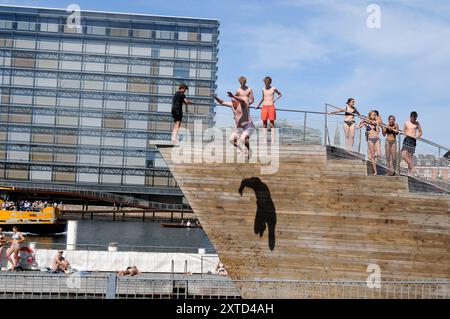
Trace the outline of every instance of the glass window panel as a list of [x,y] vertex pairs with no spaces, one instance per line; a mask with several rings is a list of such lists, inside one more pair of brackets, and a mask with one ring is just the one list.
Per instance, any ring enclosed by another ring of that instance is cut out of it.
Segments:
[[159,157],[156,157],[154,163],[154,167],[158,167],[163,168],[167,167],[167,165],[163,158]]
[[37,60],[37,68],[50,69],[57,69],[58,67],[58,60]]
[[18,170],[10,169],[8,170],[7,171],[7,178],[10,179],[28,179],[28,170]]
[[131,71],[129,71],[133,74],[150,74],[150,65],[131,65]]
[[55,122],[55,116],[53,115],[43,115],[35,114],[34,117],[34,123],[39,124],[49,124],[53,125]]
[[12,29],[13,27],[13,25],[12,21],[6,20],[0,20],[0,28],[7,29]]
[[112,54],[127,55],[128,55],[128,49],[129,49],[128,45],[115,45],[112,44],[108,45],[108,53]]
[[145,56],[150,57],[151,55],[151,47],[138,46],[136,45],[131,48],[131,54],[135,56]]
[[173,67],[160,67],[159,70],[159,75],[166,76],[173,76]]
[[22,95],[15,95],[15,93],[12,97],[12,103],[19,104],[32,104],[32,96]]
[[200,69],[199,72],[199,77],[202,78],[210,78],[211,76],[211,70],[207,69]]
[[127,141],[127,147],[142,148],[146,148],[147,142],[145,139],[138,139],[128,138]]
[[81,42],[63,41],[62,44],[62,50],[65,51],[81,52],[82,50],[82,42]]
[[133,31],[133,37],[144,38],[151,38],[151,32],[153,31],[149,30],[135,29]]
[[57,119],[58,126],[59,125],[64,125],[77,126],[78,124],[78,117],[64,116],[59,116]]
[[[83,82],[83,88],[86,90],[103,90],[103,81],[94,81],[86,80],[84,81]],[[97,100],[95,101],[100,101],[101,103],[101,100]],[[101,109],[101,105],[100,103],[100,107]],[[91,101],[93,100],[88,100]]]
[[60,98],[59,101],[59,105],[61,106],[74,107],[78,107],[79,105],[79,99],[77,98]]
[[127,128],[132,129],[143,130],[147,130],[148,124],[148,122],[147,121],[135,120],[128,120],[127,123]]
[[77,144],[77,136],[75,135],[58,135],[57,138],[57,143],[60,144],[64,144],[73,145]]
[[128,37],[129,35],[128,29],[126,28],[110,28],[110,35],[113,36],[124,37]]
[[107,90],[114,91],[121,91],[125,92],[127,89],[127,84],[124,82],[106,82],[106,84]]
[[84,62],[84,69],[85,71],[94,72],[104,72],[105,66],[105,64],[104,63],[88,62]]
[[[91,164],[95,165],[99,164],[100,156],[98,155],[84,154],[80,154],[79,157],[78,162],[84,164]],[[82,152],[81,150],[80,152]]]
[[150,88],[149,84],[129,83],[131,84],[128,84],[128,89],[130,92],[139,93],[148,93],[150,92]]
[[8,155],[7,156],[8,160],[15,161],[28,161],[29,159],[29,152],[25,151],[8,151]]
[[197,75],[197,69],[193,68],[192,68],[190,69],[189,70],[189,77],[195,78],[197,77],[196,73]]
[[50,181],[52,178],[52,171],[34,171],[34,170],[30,172],[30,179],[33,180],[46,180]]
[[63,79],[61,80],[60,81],[60,87],[63,88],[70,88],[79,89],[80,87],[80,80],[75,80]]
[[172,48],[161,48],[160,51],[160,57],[169,58],[173,58],[174,56],[174,49]]
[[85,42],[85,52],[92,53],[104,54],[105,52],[106,45],[103,43],[91,43],[87,42],[86,44]]
[[199,59],[204,60],[212,60],[212,51],[207,49],[202,49],[201,51],[200,49]]
[[177,52],[177,58],[189,59],[190,55],[190,50],[188,49],[178,49]]
[[124,143],[124,139],[123,138],[109,137],[104,137],[103,140],[103,145],[106,146],[111,146],[122,147]]
[[189,76],[189,69],[177,68],[175,68],[174,73],[174,77],[181,78],[188,78]]
[[181,40],[187,41],[188,39],[188,32],[185,32],[182,31],[178,32],[178,39]]
[[122,119],[104,119],[104,122],[103,126],[107,128],[124,128],[125,121]]
[[59,27],[58,24],[54,23],[41,23],[40,26],[40,30],[44,32],[57,32],[59,31],[58,28]]
[[103,105],[103,101],[100,99],[83,99],[82,102],[83,108],[90,108],[101,109]]
[[209,96],[211,92],[210,88],[207,88],[201,87],[197,89],[197,94],[201,96]]
[[44,50],[59,50],[59,42],[53,41],[46,41],[42,40],[38,42],[39,45],[39,49]]
[[82,173],[78,173],[77,176],[77,180],[80,182],[97,183],[98,183],[98,179],[99,175],[97,174]]
[[97,26],[87,26],[86,32],[87,34],[98,35],[105,35],[106,33],[106,29],[105,27]]
[[38,105],[52,106],[56,105],[56,97],[41,96],[37,96],[35,100],[35,104]]
[[124,110],[126,106],[126,102],[124,101],[109,100],[105,100],[105,108],[110,109],[119,109]]
[[145,176],[144,176],[125,175],[124,176],[124,184],[140,185],[144,185],[145,181]]
[[165,85],[158,85],[158,93],[163,94],[172,94],[173,92],[173,86]]
[[51,162],[53,159],[53,155],[52,153],[34,152],[31,155],[31,160],[34,161],[47,162]]
[[81,34],[82,32],[82,28],[83,27],[74,25],[75,26],[64,25],[63,30],[64,33],[76,33]]
[[102,119],[101,118],[85,117],[81,117],[81,126],[96,127],[101,127],[101,123]]
[[172,105],[168,103],[158,103],[157,107],[157,111],[160,112],[171,112],[171,109]]
[[204,42],[212,42],[213,38],[213,35],[209,33],[201,33],[201,41]]
[[145,167],[145,165],[146,159],[142,157],[127,157],[125,158],[126,166],[144,167]]
[[80,136],[80,144],[89,145],[100,145],[100,137],[94,136]]
[[103,156],[102,157],[102,164],[109,165],[122,166],[123,161],[123,157],[121,156],[109,156],[105,155]]
[[14,76],[13,79],[13,83],[14,85],[23,86],[32,86],[33,84],[33,77],[26,77]]
[[158,39],[174,39],[174,32],[172,31],[165,31],[157,30],[155,33],[155,37]]
[[31,123],[31,114],[12,114],[11,117],[11,122],[16,123]]
[[197,32],[188,32],[188,40],[191,41],[197,41],[198,37],[198,36]]
[[76,177],[75,173],[59,172],[55,172],[55,180],[58,181],[74,182]]
[[61,69],[72,70],[81,70],[81,61],[67,61],[63,60],[62,62],[61,60]]
[[38,86],[45,87],[49,87],[56,88],[57,86],[57,79],[55,78],[36,78],[36,85]]
[[35,64],[35,61],[32,57],[31,59],[27,58],[15,58],[14,60],[14,64],[16,67],[29,68],[33,68]]
[[148,108],[149,104],[145,102],[129,102],[129,110],[140,111],[148,111]]
[[35,49],[36,44],[34,40],[28,39],[16,39],[15,42],[15,46],[16,48],[31,49]]
[[53,143],[54,138],[52,134],[40,134],[34,133],[32,137],[32,141],[35,143],[45,143],[49,144]]
[[128,67],[128,65],[124,64],[118,64],[108,63],[107,67],[108,71],[108,72],[115,73],[127,73]]
[[104,183],[120,184],[122,179],[122,176],[120,175],[116,175],[102,174],[101,177],[101,182]]
[[168,178],[166,177],[161,177],[155,176],[154,179],[154,186],[167,186],[168,184]]
[[75,163],[76,163],[76,155],[74,154],[67,154],[59,153],[57,154],[56,155],[56,161],[58,162]]

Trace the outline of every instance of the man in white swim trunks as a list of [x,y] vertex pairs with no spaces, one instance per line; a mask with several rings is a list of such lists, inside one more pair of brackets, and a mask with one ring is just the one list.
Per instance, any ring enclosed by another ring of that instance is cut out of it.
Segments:
[[[227,95],[231,98],[231,102],[226,102],[215,94],[210,94],[219,104],[224,106],[231,107],[234,115],[236,126],[235,130],[230,137],[230,142],[236,147],[248,158],[249,156],[249,138],[254,128],[253,122],[250,116],[249,106],[245,99],[235,95],[231,92],[227,92]],[[241,146],[238,142],[239,139],[245,146],[243,149]]]

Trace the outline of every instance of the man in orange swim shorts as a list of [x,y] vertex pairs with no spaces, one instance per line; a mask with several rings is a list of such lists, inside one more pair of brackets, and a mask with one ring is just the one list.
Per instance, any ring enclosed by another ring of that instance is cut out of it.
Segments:
[[[261,100],[256,108],[259,109],[262,103],[262,106],[261,118],[263,122],[264,130],[264,135],[267,140],[267,122],[270,121],[271,133],[271,140],[273,144],[275,140],[275,129],[274,131],[276,116],[276,112],[274,102],[279,99],[282,95],[280,91],[275,87],[271,86],[272,81],[271,77],[268,76],[264,78],[265,87],[262,91],[262,96]],[[275,99],[275,92],[279,96]]]

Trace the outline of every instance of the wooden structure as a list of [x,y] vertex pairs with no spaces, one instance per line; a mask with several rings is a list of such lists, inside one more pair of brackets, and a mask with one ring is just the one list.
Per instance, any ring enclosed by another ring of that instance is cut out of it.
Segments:
[[[226,267],[233,280],[277,279],[300,280],[366,280],[370,274],[367,266],[374,264],[380,267],[382,280],[411,280],[450,279],[450,251],[449,196],[445,194],[410,192],[408,177],[368,176],[366,162],[362,160],[332,157],[326,146],[296,145],[281,145],[278,173],[270,175],[261,174],[261,164],[255,163],[208,164],[204,163],[175,163],[171,157],[172,148],[160,146],[160,150],[173,175]],[[237,284],[243,297],[260,297],[259,291],[241,282]],[[277,297],[294,297],[290,289],[280,291]]]

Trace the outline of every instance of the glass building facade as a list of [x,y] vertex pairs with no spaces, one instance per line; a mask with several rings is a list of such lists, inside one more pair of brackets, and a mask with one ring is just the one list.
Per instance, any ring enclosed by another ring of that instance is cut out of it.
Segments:
[[188,96],[195,102],[184,113],[189,128],[195,120],[201,119],[205,128],[214,126],[215,106],[209,95],[216,87],[219,22],[215,20],[190,18],[82,11],[80,27],[72,28],[66,23],[70,13],[58,9],[0,6],[0,183],[28,184],[69,185],[95,190],[131,194],[150,199],[182,195],[159,153],[149,144],[150,140],[170,139],[173,122],[170,114],[172,97],[181,82],[189,86]]

